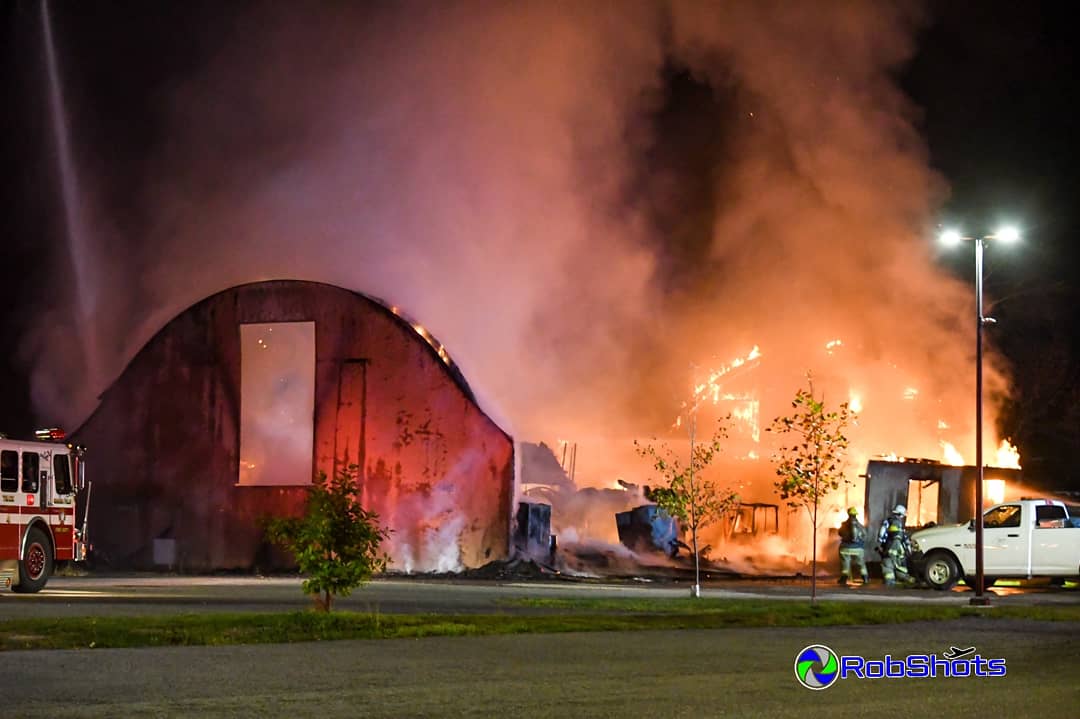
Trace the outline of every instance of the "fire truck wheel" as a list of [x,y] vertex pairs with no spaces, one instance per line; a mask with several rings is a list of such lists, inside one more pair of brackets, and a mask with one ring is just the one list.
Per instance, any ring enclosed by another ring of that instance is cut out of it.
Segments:
[[927,583],[937,590],[949,590],[959,581],[960,573],[956,560],[949,554],[940,551],[930,553],[925,560],[924,572]]
[[45,533],[38,527],[33,527],[27,531],[26,549],[23,558],[19,563],[19,583],[12,587],[13,591],[21,593],[34,593],[40,591],[45,585],[52,572],[53,564],[53,559],[50,542]]

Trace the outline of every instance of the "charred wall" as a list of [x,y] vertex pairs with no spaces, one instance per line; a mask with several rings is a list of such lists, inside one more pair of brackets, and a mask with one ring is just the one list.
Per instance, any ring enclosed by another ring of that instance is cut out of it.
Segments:
[[365,502],[393,532],[388,548],[394,569],[410,571],[449,570],[477,566],[508,554],[514,464],[512,440],[479,409],[462,377],[404,320],[370,298],[336,287],[309,282],[271,281],[230,288],[199,303],[172,320],[137,355],[102,397],[98,409],[75,435],[88,449],[88,471],[94,487],[90,513],[92,539],[97,557],[115,568],[149,568],[155,565],[155,539],[173,549],[171,564],[188,571],[282,567],[288,561],[265,544],[259,522],[263,516],[299,514],[310,476],[298,477],[295,486],[239,485],[241,394],[240,325],[252,323],[315,322],[315,358],[312,474],[357,463]]
[[[952,466],[926,460],[893,461],[873,460],[868,463],[865,487],[865,515],[872,533],[876,533],[881,523],[898,503],[908,508],[909,526],[913,526],[913,503],[909,493],[912,482],[934,483],[937,491],[935,512],[932,520],[939,524],[963,522],[975,516],[975,487],[978,480],[978,468],[973,466]],[[1021,484],[1023,475],[1020,470],[991,467],[985,467],[983,479],[1003,479],[1008,487],[1007,497],[1012,495]]]

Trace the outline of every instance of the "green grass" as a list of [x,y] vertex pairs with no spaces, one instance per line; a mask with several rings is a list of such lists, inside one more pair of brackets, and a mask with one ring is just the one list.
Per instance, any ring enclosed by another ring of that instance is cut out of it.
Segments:
[[1056,605],[978,609],[962,606],[821,602],[815,605],[785,601],[688,599],[522,599],[512,604],[544,613],[481,615],[412,615],[347,612],[321,613],[314,612],[207,614],[125,617],[73,617],[0,621],[0,650],[244,644],[447,636],[645,630],[712,629],[739,627],[803,627],[886,624],[919,621],[944,621],[968,616],[1035,619],[1054,621],[1080,621],[1080,606]]
[[735,621],[725,626],[743,625],[750,626],[813,626],[898,623],[902,622],[952,619],[968,616],[988,616],[1006,618],[1023,618],[1053,621],[1080,621],[1080,604],[1052,604],[1021,606],[997,606],[990,608],[977,608],[961,605],[819,601],[815,604],[785,600],[685,598],[640,598],[624,599],[584,598],[526,598],[506,601],[508,605],[562,612],[597,613],[691,614],[722,615]]

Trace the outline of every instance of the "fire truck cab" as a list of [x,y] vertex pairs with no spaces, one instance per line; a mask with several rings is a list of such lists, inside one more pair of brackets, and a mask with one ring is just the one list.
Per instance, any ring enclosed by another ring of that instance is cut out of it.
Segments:
[[[85,510],[81,528],[76,521],[76,495],[85,485],[82,447],[63,443],[61,430],[45,430],[37,433],[38,440],[16,440],[0,436],[0,590],[28,593],[40,591],[45,585],[57,562],[84,560],[87,552],[87,528]],[[85,499],[88,510],[89,489]]]

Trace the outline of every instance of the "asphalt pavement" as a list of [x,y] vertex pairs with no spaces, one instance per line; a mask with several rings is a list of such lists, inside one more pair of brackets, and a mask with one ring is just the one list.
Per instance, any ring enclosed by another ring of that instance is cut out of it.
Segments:
[[[547,717],[554,718],[661,716],[669,719],[731,716],[781,719],[821,715],[836,719],[876,716],[949,717],[989,712],[1001,717],[1074,716],[1080,693],[1074,678],[1080,656],[1079,623],[997,619],[975,617],[945,622],[923,622],[900,626],[769,628],[632,632],[610,632],[318,642],[278,644],[0,652],[0,690],[5,714],[15,717],[291,717],[386,717]],[[807,646],[824,644],[839,654],[881,659],[882,655],[939,654],[953,647],[971,648],[983,657],[1003,657],[1007,662],[1007,677],[845,680],[824,691],[809,691],[797,683],[794,661]]]
[[[301,590],[301,577],[205,576],[183,576],[156,574],[54,576],[40,593],[27,595],[0,592],[0,618],[72,616],[139,615],[202,612],[293,611],[311,606]],[[579,597],[689,597],[690,587],[688,583],[644,581],[605,582],[550,578],[522,581],[432,579],[420,576],[380,577],[338,601],[337,608],[388,613],[511,613],[539,610],[508,604],[508,600],[530,597],[574,598]],[[833,577],[819,580],[816,594],[821,600],[968,604],[973,592],[962,586],[946,592],[914,588],[887,588],[877,582],[866,586],[838,586]],[[703,597],[721,598],[806,600],[810,593],[809,579],[761,579],[714,581],[702,586]],[[1034,582],[1021,586],[996,587],[988,592],[993,605],[1080,603],[1080,590],[1073,583],[1062,588]]]

